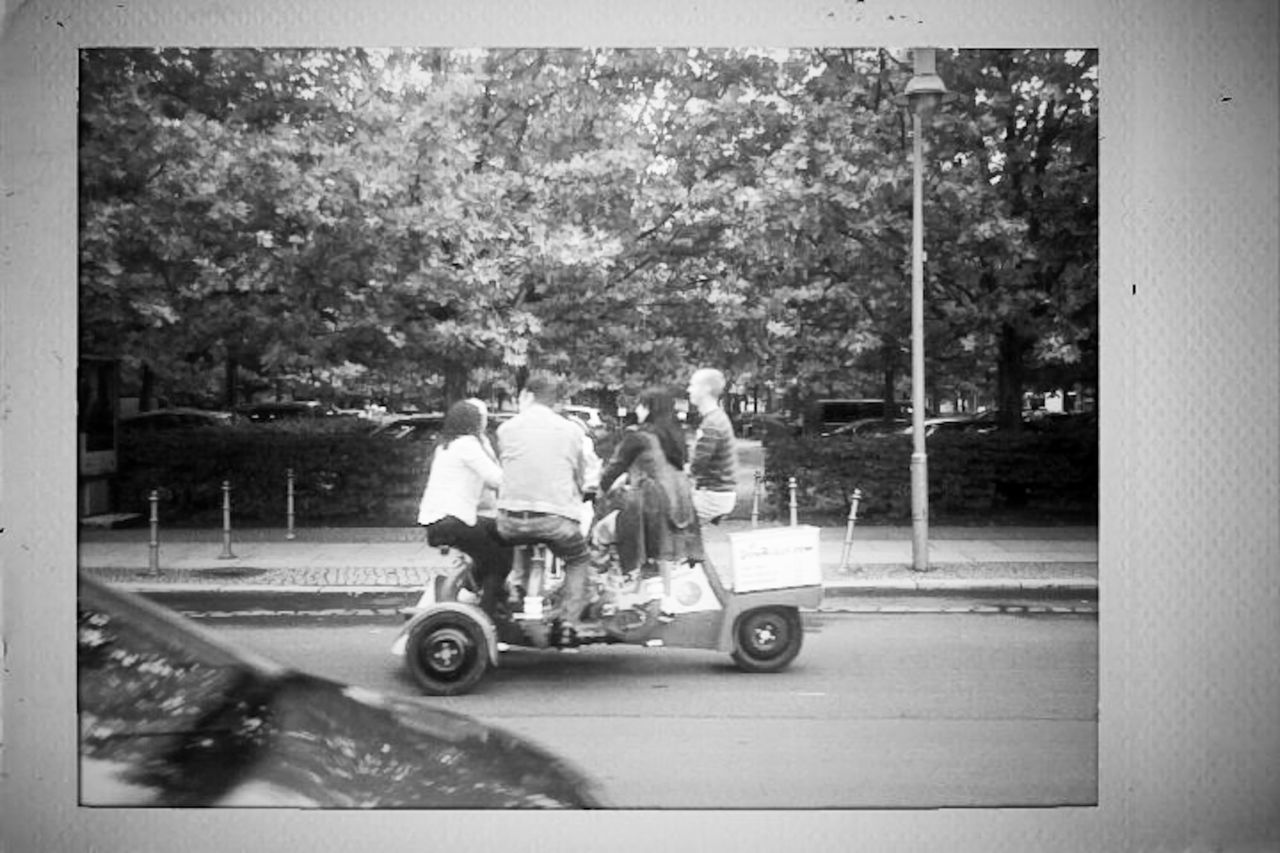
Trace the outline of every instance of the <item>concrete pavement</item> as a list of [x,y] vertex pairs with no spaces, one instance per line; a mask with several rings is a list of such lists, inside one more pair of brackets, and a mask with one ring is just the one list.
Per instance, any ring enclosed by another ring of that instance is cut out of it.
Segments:
[[[427,544],[419,528],[300,529],[291,541],[280,528],[233,531],[231,559],[223,559],[219,530],[161,530],[158,574],[149,574],[148,532],[144,529],[100,531],[83,529],[79,549],[80,569],[91,576],[141,592],[195,587],[207,592],[382,592],[422,589],[437,572],[450,568],[453,559]],[[1095,597],[1097,590],[1097,530],[1089,527],[1035,528],[938,528],[931,531],[929,572],[912,571],[910,528],[865,526],[856,528],[848,567],[841,568],[845,534],[844,527],[822,527],[819,550],[827,596],[874,594],[965,594],[977,592],[1056,592]],[[729,564],[729,531],[751,529],[748,522],[732,521],[705,531],[706,548],[713,565]]]

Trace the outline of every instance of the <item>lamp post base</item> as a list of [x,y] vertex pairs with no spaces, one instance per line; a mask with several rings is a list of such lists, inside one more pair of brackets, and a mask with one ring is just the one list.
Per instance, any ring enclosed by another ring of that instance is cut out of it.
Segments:
[[928,504],[927,481],[927,454],[913,452],[910,463],[912,499],[912,570],[921,572],[929,570],[928,553]]

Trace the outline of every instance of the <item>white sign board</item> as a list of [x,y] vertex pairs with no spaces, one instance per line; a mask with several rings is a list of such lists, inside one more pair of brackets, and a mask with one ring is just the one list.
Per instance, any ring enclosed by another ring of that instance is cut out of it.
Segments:
[[736,592],[818,585],[822,583],[818,527],[804,526],[771,528],[731,533],[730,588]]

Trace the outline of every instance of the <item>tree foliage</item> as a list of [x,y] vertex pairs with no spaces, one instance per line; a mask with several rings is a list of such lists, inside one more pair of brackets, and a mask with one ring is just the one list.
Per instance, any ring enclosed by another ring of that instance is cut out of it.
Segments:
[[[145,368],[169,397],[234,401],[250,391],[439,401],[478,391],[513,390],[532,367],[561,372],[576,389],[632,390],[648,382],[678,382],[694,364],[719,364],[741,386],[804,394],[896,392],[909,344],[910,142],[908,116],[892,101],[911,74],[902,57],[876,50],[566,50],[294,51],[288,50],[85,50],[81,70],[81,346]],[[939,395],[1001,387],[1011,400],[1038,367],[1067,364],[1063,376],[1089,384],[1096,374],[1096,56],[1086,51],[959,51],[941,56],[940,71],[962,100],[929,121],[926,198],[929,383]]]

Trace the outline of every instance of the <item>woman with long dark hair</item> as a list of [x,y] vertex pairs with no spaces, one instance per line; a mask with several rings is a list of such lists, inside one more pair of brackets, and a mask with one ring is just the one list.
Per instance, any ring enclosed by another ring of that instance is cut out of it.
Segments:
[[481,585],[481,608],[491,612],[502,594],[505,579],[511,568],[512,548],[501,541],[496,529],[496,493],[502,482],[502,472],[493,449],[485,433],[487,414],[483,403],[476,399],[456,403],[447,411],[437,443],[427,484],[420,503],[418,522],[426,526],[428,542],[433,545],[455,547],[472,557],[477,582]]
[[687,453],[683,433],[675,415],[674,397],[663,388],[649,388],[641,394],[635,406],[640,425],[627,431],[601,475],[601,493],[608,494],[611,486],[625,473],[628,483],[620,495],[615,492],[608,500],[606,505],[618,507],[617,542],[622,569],[630,571],[655,563],[662,567],[664,579],[669,577],[670,564],[703,559],[701,537],[692,503],[691,486],[683,471]]

